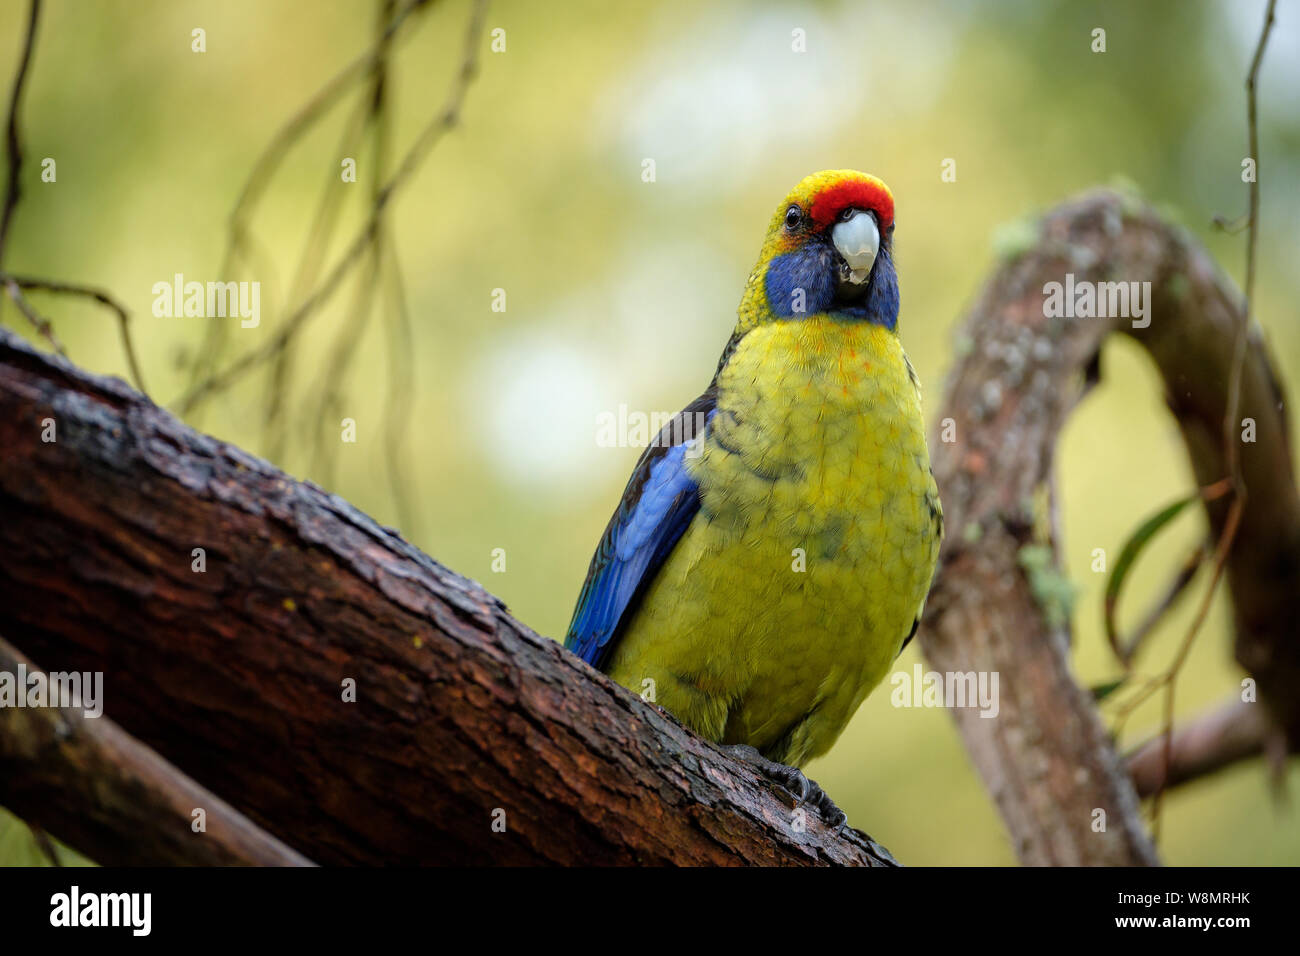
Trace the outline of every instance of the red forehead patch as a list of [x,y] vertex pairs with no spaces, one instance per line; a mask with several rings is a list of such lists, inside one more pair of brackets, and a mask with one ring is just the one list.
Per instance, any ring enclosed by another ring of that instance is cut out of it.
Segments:
[[810,215],[819,228],[824,227],[833,222],[843,209],[850,207],[867,209],[875,212],[879,218],[882,231],[893,225],[894,207],[892,195],[884,184],[877,180],[848,179],[825,188],[816,195],[810,210]]

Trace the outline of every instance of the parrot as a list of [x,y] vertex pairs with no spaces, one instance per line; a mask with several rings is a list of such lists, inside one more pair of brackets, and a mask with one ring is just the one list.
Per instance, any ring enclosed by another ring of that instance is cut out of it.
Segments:
[[736,324],[707,389],[661,429],[641,455],[590,562],[565,639],[566,648],[792,793],[840,830],[848,818],[800,768],[829,750],[867,695],[877,686],[916,631],[936,566],[944,521],[924,430],[919,381],[898,337],[899,288],[893,253],[894,197],[882,180],[856,170],[826,170],[803,178],[776,209],[740,301]]

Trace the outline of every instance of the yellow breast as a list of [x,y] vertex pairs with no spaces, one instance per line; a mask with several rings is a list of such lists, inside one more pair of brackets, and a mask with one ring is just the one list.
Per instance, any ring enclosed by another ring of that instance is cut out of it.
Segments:
[[922,604],[935,566],[942,519],[926,447],[918,390],[897,336],[878,325],[814,316],[759,326],[743,337],[718,378],[718,407],[701,455],[687,464],[700,489],[701,509],[635,611],[608,667],[613,677],[638,692],[653,694],[657,702],[702,734],[725,743],[750,743],[771,758],[797,766],[829,748],[863,699],[888,671]]

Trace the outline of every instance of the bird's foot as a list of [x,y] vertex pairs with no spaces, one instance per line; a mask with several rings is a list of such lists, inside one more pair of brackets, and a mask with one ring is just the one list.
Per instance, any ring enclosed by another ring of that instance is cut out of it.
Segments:
[[842,831],[847,822],[847,816],[829,797],[816,782],[810,779],[798,769],[766,758],[755,748],[749,745],[735,744],[720,747],[728,754],[755,767],[761,775],[779,785],[794,799],[795,805],[808,804],[814,807],[827,825],[837,834]]

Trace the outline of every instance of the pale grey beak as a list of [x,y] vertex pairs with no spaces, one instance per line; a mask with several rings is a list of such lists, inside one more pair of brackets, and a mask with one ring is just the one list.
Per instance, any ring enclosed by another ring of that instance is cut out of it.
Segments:
[[880,235],[874,216],[865,211],[858,210],[847,220],[838,223],[832,228],[831,238],[836,249],[849,268],[848,281],[856,285],[866,281],[879,249]]

